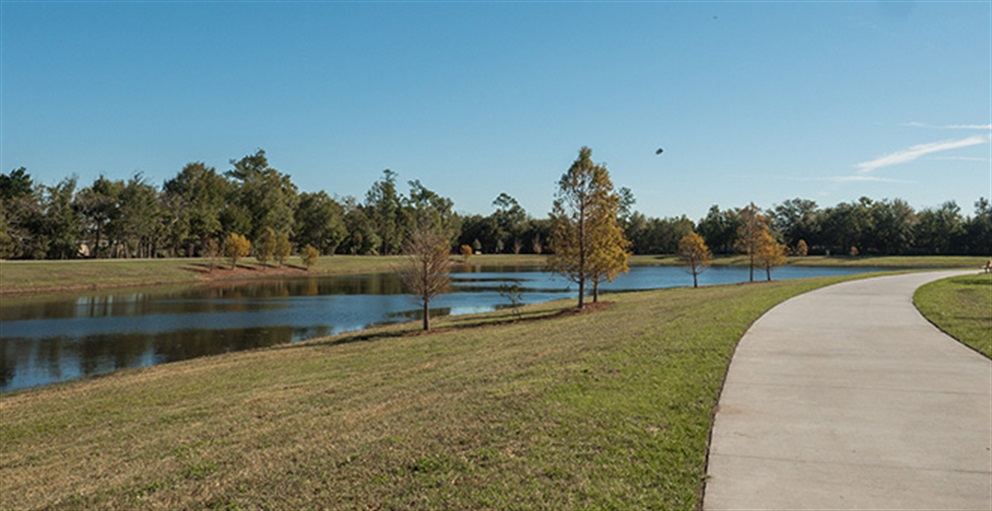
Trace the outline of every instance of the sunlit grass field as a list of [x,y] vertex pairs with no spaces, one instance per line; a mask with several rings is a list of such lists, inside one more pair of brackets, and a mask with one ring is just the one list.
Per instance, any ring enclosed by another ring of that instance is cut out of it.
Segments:
[[936,281],[920,287],[914,295],[914,303],[923,315],[943,331],[988,357],[992,359],[992,274],[975,274]]
[[847,277],[611,294],[608,307],[579,314],[571,312],[575,302],[556,302],[526,307],[519,322],[510,311],[438,319],[438,331],[420,336],[414,324],[402,324],[308,342],[120,372],[106,377],[4,395],[0,401],[0,471],[3,481],[0,508],[148,509],[695,509],[701,500],[708,439],[715,406],[735,344],[751,323],[772,306],[790,297]]

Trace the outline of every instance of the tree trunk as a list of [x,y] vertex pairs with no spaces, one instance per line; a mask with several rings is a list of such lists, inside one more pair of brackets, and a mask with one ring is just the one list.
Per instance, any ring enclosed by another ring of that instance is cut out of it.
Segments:
[[766,266],[766,271],[767,281],[771,281],[772,280],[770,271],[771,267],[770,265],[768,266]]
[[579,278],[579,287],[578,306],[579,310],[584,307],[584,301],[583,303],[584,295],[584,282],[585,284],[584,278]]
[[695,271],[694,270],[692,274],[693,276],[693,280],[694,288],[698,288],[698,284],[697,277],[698,273]]
[[429,301],[425,298],[423,301],[423,330],[427,332],[430,328],[429,319]]
[[594,280],[593,285],[593,303],[598,303],[598,285],[599,281],[598,280]]

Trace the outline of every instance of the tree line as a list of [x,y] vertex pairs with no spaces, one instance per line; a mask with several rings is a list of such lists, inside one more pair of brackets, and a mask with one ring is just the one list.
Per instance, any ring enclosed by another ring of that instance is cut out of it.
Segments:
[[[547,253],[555,230],[555,211],[542,218],[532,217],[510,194],[499,193],[488,215],[455,213],[453,200],[430,190],[417,180],[408,181],[408,192],[402,193],[396,172],[387,169],[362,198],[333,196],[324,191],[301,193],[289,175],[271,166],[263,149],[231,162],[231,168],[222,172],[197,161],[188,164],[159,188],[137,173],[124,181],[101,176],[87,186],[71,176],[54,185],[36,184],[23,166],[0,176],[0,259],[203,257],[217,251],[233,233],[251,242],[253,254],[263,247],[263,256],[281,257],[288,246],[297,252],[308,246],[319,254],[399,254],[419,221],[435,226],[453,250],[475,253]],[[862,199],[825,208],[808,199],[791,199],[763,211],[752,205],[724,210],[715,204],[698,223],[686,217],[651,218],[632,210],[635,200],[629,188],[611,189],[610,208],[616,212],[616,227],[628,243],[623,249],[638,254],[677,253],[681,239],[695,231],[715,254],[741,253],[741,229],[751,208],[766,221],[768,234],[794,254],[801,243],[809,254],[961,254],[988,255],[992,244],[992,208],[985,197],[975,202],[973,215],[965,215],[956,203],[948,202],[936,208],[917,211],[901,199]],[[591,172],[594,166],[582,150],[575,164]]]

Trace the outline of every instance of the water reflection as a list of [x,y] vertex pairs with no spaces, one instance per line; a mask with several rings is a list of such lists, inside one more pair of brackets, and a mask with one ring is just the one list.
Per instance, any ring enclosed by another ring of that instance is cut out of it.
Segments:
[[[396,274],[310,278],[275,281],[262,281],[206,287],[94,293],[79,296],[42,299],[3,298],[0,314],[0,391],[7,391],[109,372],[128,367],[139,367],[353,331],[380,324],[420,319],[419,305],[411,296],[404,294]],[[489,311],[506,306],[508,301],[497,293],[503,283],[515,283],[522,289],[525,304],[575,296],[570,283],[534,268],[458,267],[452,277],[452,291],[432,301],[432,315],[462,314]],[[685,286],[692,280],[677,267],[636,267],[613,283],[602,286],[603,292]],[[808,268],[785,267],[775,271],[778,279],[860,272],[872,269]],[[746,268],[712,268],[701,276],[701,285],[746,281]]]

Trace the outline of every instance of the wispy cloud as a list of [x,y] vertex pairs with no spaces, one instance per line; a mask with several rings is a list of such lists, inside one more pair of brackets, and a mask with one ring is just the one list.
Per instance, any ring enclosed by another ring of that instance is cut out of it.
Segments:
[[816,177],[792,177],[787,179],[797,181],[805,181],[828,182],[836,183],[859,182],[873,182],[896,183],[913,183],[910,181],[888,178],[866,175],[852,175],[848,176],[838,176]]
[[978,157],[956,156],[942,156],[938,157],[934,157],[933,160],[950,161],[965,161],[984,162],[988,162],[992,161],[992,159],[985,157]]
[[903,150],[897,151],[866,162],[859,163],[855,166],[859,172],[864,173],[870,172],[880,168],[909,162],[929,154],[988,143],[990,140],[989,136],[977,135],[957,140],[949,140],[915,145]]
[[898,183],[908,183],[909,181],[887,178],[883,178],[875,176],[859,175],[853,175],[849,176],[833,176],[823,179],[830,182],[846,183],[844,182],[875,182]]
[[908,127],[947,130],[971,130],[988,131],[992,130],[992,124],[966,124],[944,125],[934,125],[918,122],[909,122],[904,125]]

